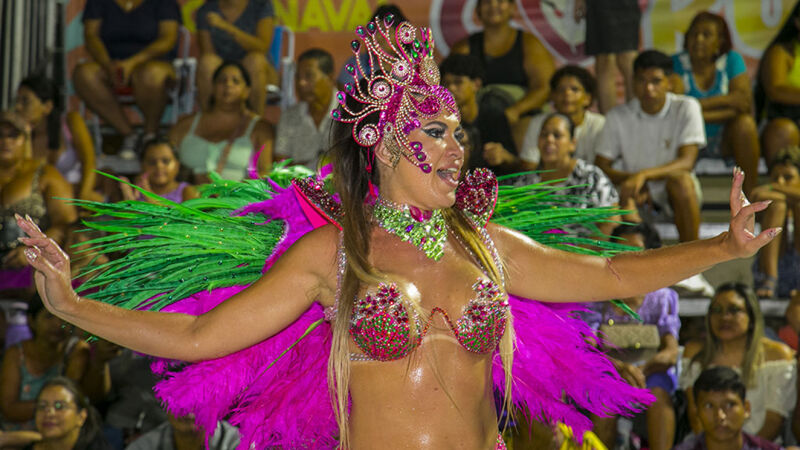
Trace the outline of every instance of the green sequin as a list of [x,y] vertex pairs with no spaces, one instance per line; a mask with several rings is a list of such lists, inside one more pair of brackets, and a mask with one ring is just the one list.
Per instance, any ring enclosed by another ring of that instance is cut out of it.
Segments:
[[396,205],[390,204],[384,198],[375,203],[373,216],[378,225],[385,230],[400,237],[403,241],[411,243],[424,252],[428,258],[438,261],[443,255],[448,232],[441,210],[433,210],[430,219],[419,221],[413,217],[407,205]]

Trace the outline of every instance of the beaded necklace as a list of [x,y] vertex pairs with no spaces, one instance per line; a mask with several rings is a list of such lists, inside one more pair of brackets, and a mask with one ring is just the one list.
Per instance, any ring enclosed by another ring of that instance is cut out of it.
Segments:
[[448,233],[447,226],[441,210],[423,211],[413,206],[397,204],[379,196],[373,208],[373,218],[381,228],[399,237],[404,241],[412,244],[425,253],[426,257],[437,261],[442,257]]

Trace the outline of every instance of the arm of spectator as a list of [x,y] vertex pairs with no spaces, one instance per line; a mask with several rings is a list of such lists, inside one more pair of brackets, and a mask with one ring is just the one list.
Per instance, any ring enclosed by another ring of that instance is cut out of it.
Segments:
[[731,110],[737,113],[750,113],[752,109],[752,91],[750,85],[750,80],[746,73],[742,73],[729,81],[729,92],[725,95],[721,95],[698,99],[703,110],[705,120],[708,121],[706,118],[706,112],[710,110]]
[[94,144],[88,129],[83,119],[79,113],[75,111],[68,112],[66,118],[68,127],[72,136],[72,144],[75,149],[82,166],[82,171],[81,180],[79,186],[78,197],[84,199],[97,200],[98,196],[94,194],[94,188],[96,181],[96,165]]
[[214,12],[209,12],[206,17],[209,25],[219,29],[231,35],[238,44],[248,52],[266,53],[269,49],[271,44],[274,31],[274,21],[273,17],[265,17],[258,21],[255,36],[237,27],[219,14]]
[[517,172],[530,170],[534,170],[536,166],[528,162],[521,159],[506,149],[501,143],[493,142],[486,142],[483,147],[483,159],[491,166],[500,169],[505,173],[512,172]]
[[275,130],[273,125],[264,119],[260,119],[256,124],[251,135],[251,139],[253,147],[256,151],[261,151],[257,164],[257,168],[259,175],[263,177],[269,173],[272,167],[273,155],[273,150],[275,139]]
[[198,48],[200,55],[211,54],[217,54],[213,44],[210,32],[202,29],[198,29],[196,33]]
[[678,149],[678,158],[666,164],[642,170],[633,174],[624,180],[619,187],[620,195],[621,199],[638,198],[647,181],[662,179],[677,171],[691,171],[697,158],[699,150],[697,145],[692,144],[683,146]]
[[40,433],[35,431],[2,431],[0,434],[0,449],[11,448],[18,448],[26,446],[42,440],[42,437]]
[[785,195],[789,199],[796,200],[794,201],[800,200],[800,184],[796,183],[794,184],[790,184],[778,182],[774,182],[767,185],[768,189]]
[[668,163],[643,170],[633,174],[633,177],[640,176],[646,181],[662,179],[677,171],[692,171],[699,151],[698,145],[694,144],[681,146],[678,150],[678,157]]
[[783,45],[777,44],[769,48],[764,55],[762,61],[761,80],[766,94],[769,99],[776,102],[787,104],[800,104],[800,86],[796,86],[791,83],[788,76],[794,61],[794,57]]
[[182,201],[184,202],[192,199],[199,198],[200,195],[197,189],[192,185],[187,185],[184,189],[182,195]]
[[100,37],[100,31],[102,20],[98,19],[84,20],[84,37],[85,47],[91,58],[105,70],[109,76],[113,79],[113,75],[112,62],[104,43]]
[[646,388],[646,379],[644,374],[640,368],[636,366],[623,362],[614,358],[609,358],[615,368],[621,377],[630,385],[639,388]]
[[783,428],[784,418],[781,414],[771,410],[766,410],[764,422],[760,430],[758,431],[757,436],[764,438],[771,441],[775,440],[780,434]]
[[619,170],[613,168],[613,160],[601,155],[597,155],[594,164],[600,168],[611,180],[615,185],[619,185],[623,183],[626,179],[632,175],[631,173]]
[[13,346],[6,350],[0,370],[0,379],[3,381],[0,384],[0,409],[5,420],[15,422],[24,422],[34,418],[35,404],[33,401],[21,401],[19,396],[21,387],[20,364],[21,360],[18,346]]
[[524,56],[523,67],[528,79],[528,87],[525,95],[518,101],[506,109],[506,115],[511,125],[516,124],[520,116],[542,106],[549,98],[549,87],[548,83],[555,70],[555,63],[552,56],[538,39],[530,33],[523,33],[523,46]]
[[645,364],[642,370],[646,377],[652,374],[665,372],[677,363],[678,355],[679,351],[678,342],[675,336],[671,334],[666,334],[661,337],[661,342],[659,351],[649,360]]
[[60,244],[64,241],[68,227],[78,219],[76,207],[61,199],[66,199],[72,196],[72,187],[53,166],[47,165],[44,169],[41,178],[40,184],[45,201],[47,213],[50,223],[50,227],[46,230],[46,234],[55,241]]

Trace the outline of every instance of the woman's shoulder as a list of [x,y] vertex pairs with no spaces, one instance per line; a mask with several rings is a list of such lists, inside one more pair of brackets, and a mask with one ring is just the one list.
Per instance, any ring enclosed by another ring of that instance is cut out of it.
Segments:
[[778,42],[773,44],[764,51],[762,58],[766,63],[771,60],[792,59],[794,56],[793,43],[782,43]]
[[198,112],[185,115],[179,118],[175,124],[169,129],[169,138],[173,145],[177,147],[189,131],[193,122],[202,113]]
[[793,350],[786,344],[772,340],[768,338],[762,338],[762,343],[761,341],[765,362],[776,361],[793,361],[795,356]]

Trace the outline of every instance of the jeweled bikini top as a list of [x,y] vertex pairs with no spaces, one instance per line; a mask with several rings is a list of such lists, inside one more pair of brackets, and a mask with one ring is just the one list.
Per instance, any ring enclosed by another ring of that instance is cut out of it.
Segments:
[[356,301],[350,325],[350,335],[367,358],[350,358],[387,361],[403,358],[418,347],[427,333],[436,313],[441,313],[457,340],[466,350],[477,353],[490,353],[497,347],[505,329],[508,300],[504,291],[492,281],[480,278],[472,287],[476,295],[463,309],[461,317],[454,323],[446,311],[439,307],[433,308],[427,321],[423,321],[412,309],[406,307],[406,302],[395,283],[381,284],[364,298]]

